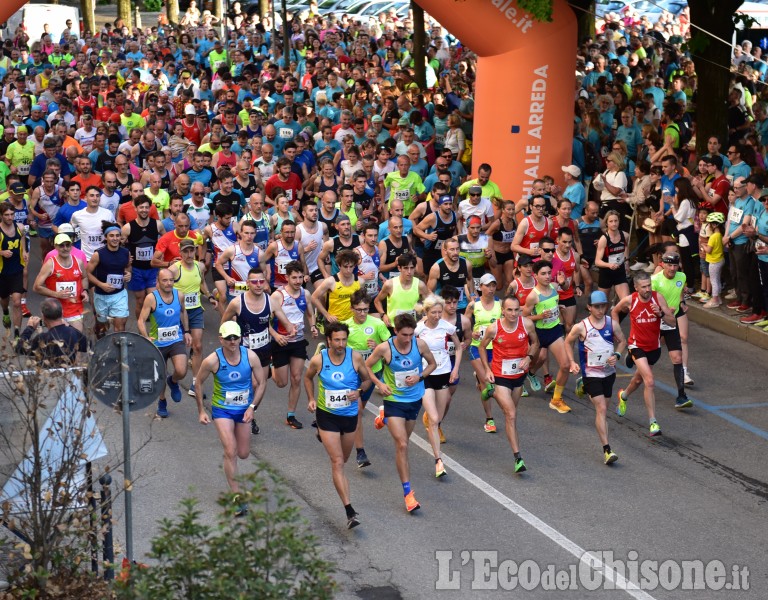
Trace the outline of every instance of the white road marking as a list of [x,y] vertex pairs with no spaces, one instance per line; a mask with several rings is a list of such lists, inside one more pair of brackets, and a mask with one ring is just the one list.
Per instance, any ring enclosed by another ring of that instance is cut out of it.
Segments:
[[[634,583],[628,580],[615,569],[608,567],[595,555],[586,551],[577,544],[501,492],[450,457],[442,452],[442,459],[450,474],[457,475],[482,492],[561,547],[594,570],[599,572],[619,589],[624,591],[637,600],[655,600],[653,596],[642,590]],[[410,438],[411,442],[432,456],[432,448],[428,441],[416,434],[412,434]],[[376,415],[379,415],[379,408],[370,402],[367,405],[367,410]]]

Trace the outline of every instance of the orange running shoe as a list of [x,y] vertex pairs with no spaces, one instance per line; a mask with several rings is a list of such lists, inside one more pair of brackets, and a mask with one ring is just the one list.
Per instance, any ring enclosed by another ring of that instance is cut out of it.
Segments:
[[374,423],[375,429],[379,430],[383,428],[386,423],[384,415],[384,408],[382,405],[379,410],[379,415],[375,417]]
[[413,491],[410,491],[404,498],[406,506],[407,511],[410,513],[416,510],[420,509],[420,505],[416,499]]

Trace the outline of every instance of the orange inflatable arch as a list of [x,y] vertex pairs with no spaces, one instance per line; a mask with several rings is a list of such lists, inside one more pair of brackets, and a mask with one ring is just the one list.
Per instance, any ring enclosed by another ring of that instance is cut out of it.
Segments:
[[[548,23],[537,22],[513,0],[418,0],[419,4],[478,56],[474,126],[473,166],[488,162],[493,168],[492,179],[499,184],[505,199],[517,200],[527,197],[532,180],[545,174],[559,177],[561,165],[570,164],[572,151],[573,109],[575,77],[574,56],[577,29],[575,16],[565,0],[553,0],[553,21]],[[26,3],[13,0],[0,5],[0,22],[4,22]]]
[[576,46],[577,28],[576,17],[565,0],[553,0],[553,21],[548,23],[535,21],[531,15],[519,8],[514,0],[417,0],[418,4],[478,56],[473,137],[473,170],[483,162],[493,166],[492,178],[500,187],[504,198],[516,201],[527,197],[533,179],[549,174],[559,181],[562,166],[570,164],[572,152],[575,73],[574,50]]

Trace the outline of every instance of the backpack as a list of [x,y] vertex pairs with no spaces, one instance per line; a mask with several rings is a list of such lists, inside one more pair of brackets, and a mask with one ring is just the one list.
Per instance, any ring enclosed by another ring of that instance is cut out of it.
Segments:
[[680,141],[679,149],[682,151],[686,148],[692,137],[692,132],[688,124],[684,121],[674,122],[668,125],[669,128],[674,128],[678,133]]
[[603,162],[590,143],[580,136],[576,138],[582,145],[585,158],[585,168],[584,177],[591,177],[594,173],[603,171]]

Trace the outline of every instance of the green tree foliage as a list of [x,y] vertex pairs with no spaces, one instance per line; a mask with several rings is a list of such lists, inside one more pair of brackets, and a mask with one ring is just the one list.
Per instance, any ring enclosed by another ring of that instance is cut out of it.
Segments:
[[[181,513],[174,518],[162,520],[159,535],[153,540],[150,556],[156,563],[145,568],[132,569],[129,584],[120,584],[117,597],[126,600],[146,599],[161,600],[191,599],[198,600],[243,599],[280,600],[288,598],[320,600],[333,598],[335,584],[332,578],[333,565],[321,557],[320,548],[292,501],[287,497],[285,483],[276,472],[265,464],[260,464],[257,473],[242,478],[240,495],[224,494],[218,501],[222,509],[214,526],[203,524],[196,499],[186,499],[181,502]],[[246,501],[250,508],[244,517],[235,517],[237,505]]]

